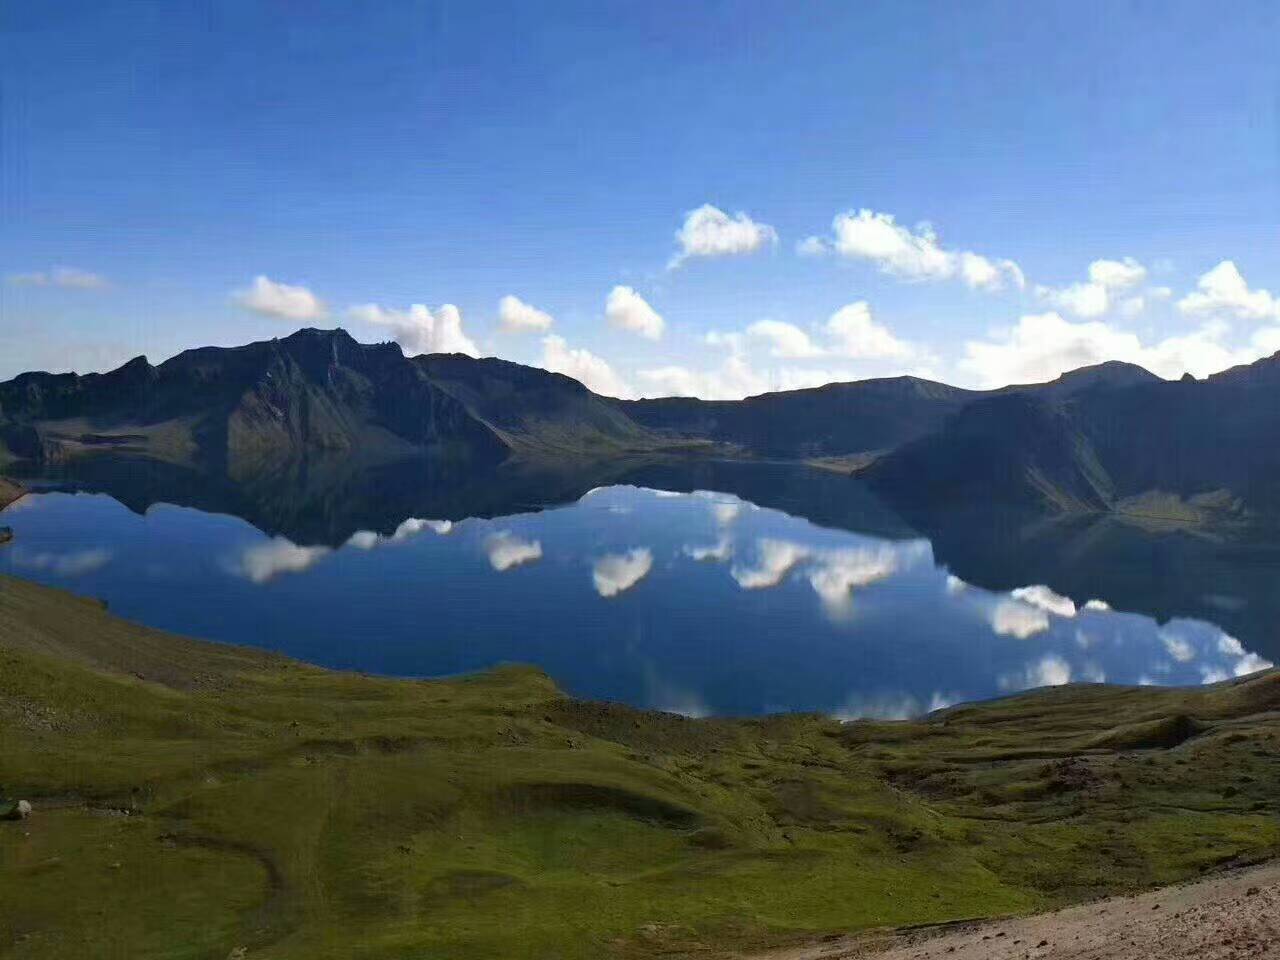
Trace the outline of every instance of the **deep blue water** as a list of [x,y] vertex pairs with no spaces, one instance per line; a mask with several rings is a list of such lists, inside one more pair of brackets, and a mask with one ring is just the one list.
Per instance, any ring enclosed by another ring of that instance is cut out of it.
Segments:
[[1172,619],[1162,625],[1140,611],[1113,610],[1089,596],[1064,597],[1035,582],[1011,592],[992,592],[964,583],[936,563],[929,539],[888,540],[827,528],[722,493],[676,494],[620,485],[592,491],[571,505],[495,519],[406,520],[394,534],[356,533],[339,547],[301,545],[262,533],[237,517],[160,504],[140,516],[106,495],[54,493],[28,496],[0,516],[16,532],[15,542],[0,550],[0,571],[105,599],[116,614],[184,634],[269,648],[327,666],[406,676],[447,675],[510,661],[537,664],[572,694],[697,715],[812,710],[843,716],[904,716],[955,702],[1072,680],[1172,684],[1203,683],[1245,673],[1267,664],[1220,628],[1204,620]]

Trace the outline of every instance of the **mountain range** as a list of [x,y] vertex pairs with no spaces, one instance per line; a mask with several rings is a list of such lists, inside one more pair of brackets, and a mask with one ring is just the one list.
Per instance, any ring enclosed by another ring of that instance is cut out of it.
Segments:
[[309,330],[236,348],[199,347],[155,366],[140,357],[107,374],[26,373],[0,385],[0,472],[28,476],[107,459],[197,471],[238,481],[321,462],[355,468],[421,460],[433,474],[472,470],[511,461],[596,464],[618,458],[663,457],[805,461],[864,477],[884,498],[909,513],[982,502],[1061,512],[1132,511],[1193,517],[1266,515],[1280,508],[1280,354],[1206,378],[1167,382],[1135,365],[1111,362],[1070,372],[1051,382],[976,392],[913,377],[875,379],[719,402],[680,398],[627,401],[600,396],[566,376],[501,360],[454,355],[404,356],[397,344],[360,344],[342,330]]

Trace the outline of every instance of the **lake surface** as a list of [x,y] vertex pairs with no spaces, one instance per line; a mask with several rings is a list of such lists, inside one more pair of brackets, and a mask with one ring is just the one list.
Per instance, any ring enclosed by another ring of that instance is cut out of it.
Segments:
[[[938,533],[937,542],[964,562],[950,570],[924,534],[875,535],[825,525],[727,493],[666,491],[618,484],[594,489],[559,507],[487,518],[408,517],[377,530],[355,530],[336,542],[299,542],[279,532],[269,535],[237,516],[157,503],[133,511],[106,494],[52,492],[29,496],[0,515],[17,537],[0,552],[0,571],[104,599],[121,616],[192,636],[259,646],[331,667],[407,676],[443,676],[512,661],[537,664],[570,693],[694,715],[819,711],[843,717],[903,717],[956,702],[1069,681],[1188,684],[1216,681],[1266,667],[1267,643],[1226,632],[1216,618],[1170,616],[1157,594],[1186,595],[1200,568],[1170,561],[1162,575],[1149,532],[1125,531],[1116,550],[1068,558],[1060,530],[1047,562],[1032,533],[1020,535],[1026,558],[1000,546],[1001,533],[990,524]],[[1255,596],[1226,593],[1204,589],[1194,609],[1253,616]],[[1253,571],[1261,597],[1275,584],[1275,566],[1251,561],[1239,569]],[[1011,565],[1027,577],[990,590],[966,581],[963,574],[1003,582]],[[1159,556],[1185,556],[1201,547],[1166,538]],[[1063,564],[1089,593],[1062,594]],[[997,564],[975,561],[985,543],[1000,557]],[[1059,570],[1056,590],[1036,577]],[[1083,538],[1091,545],[1105,540],[1093,527]],[[1239,585],[1247,575],[1209,573]],[[1096,561],[1115,552],[1110,572]],[[1120,609],[1116,598],[1144,608]]]

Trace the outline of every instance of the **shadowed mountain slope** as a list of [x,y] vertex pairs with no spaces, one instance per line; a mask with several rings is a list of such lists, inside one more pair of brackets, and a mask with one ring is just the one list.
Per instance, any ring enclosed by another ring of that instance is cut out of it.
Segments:
[[406,358],[395,344],[361,345],[343,331],[302,330],[289,337],[240,347],[192,349],[155,367],[140,357],[105,375],[26,373],[0,386],[0,470],[24,460],[27,473],[101,453],[159,461],[232,479],[262,475],[264,465],[285,463],[298,470],[317,457],[369,465],[413,458],[451,464],[495,464],[515,456],[568,464],[667,451],[782,460],[826,459],[842,471],[862,466],[883,497],[905,509],[935,509],[972,500],[1051,510],[1133,510],[1164,515],[1263,514],[1280,507],[1280,356],[1236,368],[1202,381],[1166,382],[1135,365],[1111,362],[1070,372],[1051,382],[975,392],[911,377],[877,379],[719,402],[685,398],[624,401],[601,397],[569,377],[500,360],[449,354]]
[[[1038,388],[1019,388],[969,405],[935,433],[907,444],[868,468],[867,475],[876,487],[894,501],[922,508],[941,508],[960,502],[986,502],[1065,509],[1109,509],[1184,518],[1202,514],[1273,513],[1280,506],[1280,361],[1279,355],[1199,381],[1189,378],[1174,382],[1125,376],[1064,393],[1061,380]],[[1094,371],[1076,371],[1076,379]]]
[[693,398],[670,398],[618,402],[620,408],[639,423],[670,436],[707,439],[730,444],[761,456],[790,459],[835,456],[888,449],[938,429],[948,417],[982,394],[909,376],[828,385],[816,388],[764,394],[737,401],[706,401]]
[[26,374],[0,386],[0,434],[9,457],[49,462],[106,449],[234,474],[260,460],[278,460],[309,451],[333,451],[380,460],[419,451],[485,460],[504,456],[508,446],[455,399],[435,385],[392,344],[361,345],[341,331],[303,330],[289,337],[235,348],[202,348],[183,353],[155,367],[141,357],[106,375]]

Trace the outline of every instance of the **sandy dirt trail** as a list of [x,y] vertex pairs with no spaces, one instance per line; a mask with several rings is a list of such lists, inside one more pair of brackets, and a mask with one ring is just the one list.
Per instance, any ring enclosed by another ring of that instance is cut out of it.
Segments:
[[752,960],[1023,960],[1237,960],[1280,957],[1280,863],[1274,862],[1136,896],[1111,898],[1030,917],[933,928],[877,938],[851,937],[794,947],[758,956]]

